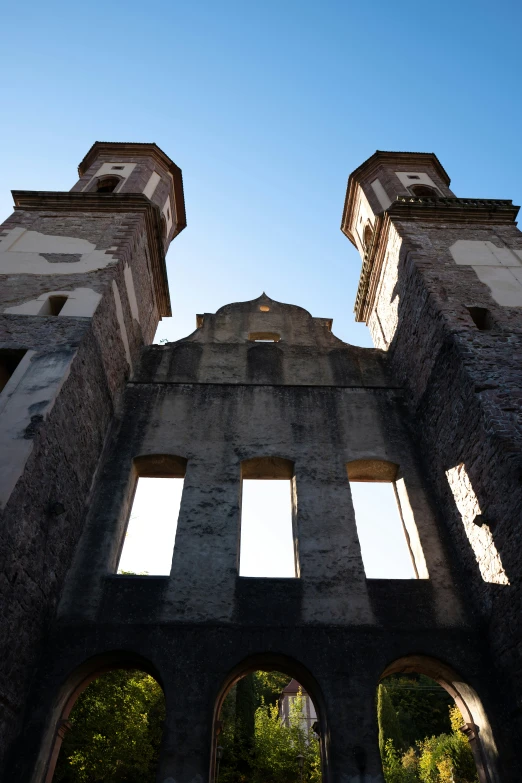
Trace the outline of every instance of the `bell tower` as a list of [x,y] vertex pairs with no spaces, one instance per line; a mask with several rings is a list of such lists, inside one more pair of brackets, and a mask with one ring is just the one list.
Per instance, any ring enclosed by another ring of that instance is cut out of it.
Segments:
[[461,593],[480,618],[488,632],[491,656],[502,675],[511,682],[517,701],[517,720],[522,714],[522,679],[516,651],[522,644],[521,604],[522,542],[520,531],[522,500],[522,235],[515,223],[518,209],[510,200],[456,197],[449,189],[450,180],[434,153],[377,152],[350,175],[341,228],[362,256],[362,267],[355,307],[356,319],[368,324],[375,346],[386,351],[396,382],[405,389],[413,435],[419,446],[425,474],[435,493],[440,525],[449,535],[457,565],[454,577],[460,583]]
[[79,179],[69,192],[39,192],[13,191],[15,213],[0,227],[0,514],[2,529],[0,601],[4,620],[1,657],[6,663],[0,683],[0,699],[6,711],[0,734],[0,752],[6,748],[18,727],[28,682],[46,626],[52,617],[83,523],[99,461],[120,409],[122,393],[143,347],[152,342],[160,318],[171,315],[165,260],[169,243],[186,225],[181,171],[157,145],[96,142],[79,165]]

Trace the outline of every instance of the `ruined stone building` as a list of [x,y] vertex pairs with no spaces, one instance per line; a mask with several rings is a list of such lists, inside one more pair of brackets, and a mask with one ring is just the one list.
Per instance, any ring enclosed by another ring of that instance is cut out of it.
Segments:
[[[139,667],[156,677],[166,695],[167,714],[157,783],[206,783],[215,779],[217,716],[228,689],[244,673],[272,666],[298,680],[314,700],[320,730],[324,780],[328,783],[381,783],[375,699],[378,680],[392,672],[422,672],[444,685],[463,713],[481,783],[520,783],[522,708],[520,585],[522,550],[522,240],[511,201],[454,197],[448,176],[434,154],[377,152],[350,175],[341,228],[363,257],[355,316],[371,328],[375,349],[354,347],[334,337],[329,320],[264,296],[198,316],[196,331],[173,344],[151,345],[160,317],[171,315],[164,258],[169,243],[186,226],[181,170],[154,144],[96,143],[79,166],[79,179],[70,192],[14,192],[15,210],[0,233],[0,374],[0,461],[2,646],[0,684],[2,781],[50,783],[68,715],[78,695],[99,673],[115,667]],[[240,578],[238,574],[242,479],[285,479],[292,487],[296,579]],[[120,576],[116,572],[136,482],[139,476],[185,477],[170,577]],[[417,580],[366,579],[349,486],[368,481],[394,484]]]

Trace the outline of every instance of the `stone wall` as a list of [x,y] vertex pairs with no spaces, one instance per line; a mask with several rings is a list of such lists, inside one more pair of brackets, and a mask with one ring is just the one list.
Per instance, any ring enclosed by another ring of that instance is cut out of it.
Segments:
[[[97,473],[98,462],[121,406],[123,389],[144,344],[151,342],[164,305],[152,279],[151,258],[155,241],[142,211],[70,210],[58,201],[64,194],[44,194],[39,197],[39,209],[21,208],[1,227],[0,248],[0,348],[26,350],[23,372],[17,383],[6,386],[0,398],[3,407],[0,425],[1,472],[0,493],[2,544],[0,551],[0,599],[4,621],[1,648],[2,665],[0,696],[3,705],[0,738],[2,756],[20,729],[29,685],[44,641],[49,631],[89,505]],[[90,292],[90,311],[68,316],[66,308],[57,316],[39,314],[40,307],[51,292],[60,292],[73,299],[80,292]]]

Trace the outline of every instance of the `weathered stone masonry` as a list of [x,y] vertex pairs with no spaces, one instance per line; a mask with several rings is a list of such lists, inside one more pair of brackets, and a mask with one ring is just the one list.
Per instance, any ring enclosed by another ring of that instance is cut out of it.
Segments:
[[[351,176],[342,227],[364,256],[356,316],[369,324],[377,349],[350,347],[331,334],[331,322],[265,296],[199,316],[194,334],[167,346],[149,345],[159,316],[169,312],[162,248],[185,223],[178,170],[154,145],[98,145],[87,155],[71,194],[19,194],[11,228],[27,228],[18,260],[38,264],[39,273],[11,278],[3,318],[10,335],[5,344],[35,351],[18,382],[2,392],[31,436],[26,440],[9,431],[20,470],[3,513],[9,616],[2,696],[5,702],[4,760],[6,780],[50,783],[64,723],[76,695],[98,673],[113,666],[138,666],[156,676],[166,694],[167,718],[157,778],[160,783],[201,783],[214,780],[217,719],[220,703],[234,679],[259,667],[276,667],[299,679],[315,701],[321,728],[324,779],[328,783],[382,783],[374,694],[380,677],[395,671],[422,671],[442,683],[455,698],[463,714],[482,783],[519,783],[520,751],[517,740],[518,552],[516,516],[521,492],[517,408],[520,392],[518,306],[497,301],[507,295],[516,299],[519,239],[510,202],[463,202],[453,197],[446,174],[433,154],[377,153]],[[298,579],[263,579],[238,577],[242,476],[291,477]],[[170,577],[119,576],[115,573],[138,475],[185,476]],[[348,479],[377,480],[392,475],[419,580],[370,580],[365,578]],[[101,296],[90,315],[54,317],[36,314],[50,274],[39,255],[50,265],[83,263],[81,274],[61,269],[51,291],[80,291],[69,307],[93,307],[88,288]],[[38,399],[38,410],[19,392],[36,393],[28,377],[39,358],[46,364],[54,404]],[[486,308],[490,329],[479,331],[468,308]],[[433,190],[433,197],[413,197],[409,182]],[[75,242],[50,244],[40,236],[73,237]],[[39,241],[42,254],[21,259]],[[272,344],[254,341],[272,334]]]
[[[97,144],[85,158],[93,172],[107,160],[119,163],[131,157],[134,171],[155,169],[163,186],[162,207],[168,195],[179,220],[172,223],[169,236],[163,236],[159,206],[131,186],[116,193],[78,192],[78,185],[69,193],[14,192],[15,212],[3,225],[0,235],[0,350],[27,352],[1,395],[0,446],[0,506],[2,517],[0,599],[2,603],[1,744],[4,752],[19,731],[27,695],[27,689],[56,608],[81,530],[108,432],[121,406],[123,388],[143,345],[151,342],[161,315],[170,315],[164,256],[167,243],[185,226],[180,170],[154,145]],[[58,317],[40,314],[50,295],[58,293],[69,298]]]

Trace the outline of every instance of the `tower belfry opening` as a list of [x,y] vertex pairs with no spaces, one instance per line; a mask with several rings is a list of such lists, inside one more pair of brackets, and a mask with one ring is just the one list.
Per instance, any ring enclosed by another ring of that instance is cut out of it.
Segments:
[[[0,777],[22,783],[51,783],[61,746],[74,748],[72,708],[102,675],[119,670],[143,696],[149,676],[166,695],[161,729],[148,708],[141,711],[140,730],[155,725],[153,776],[162,783],[219,783],[221,709],[228,693],[255,672],[288,674],[275,732],[287,718],[292,677],[312,701],[318,724],[288,768],[290,777],[322,775],[324,782],[383,783],[387,772],[378,747],[383,724],[375,698],[379,682],[391,678],[399,701],[409,682],[447,692],[461,713],[446,747],[470,749],[479,783],[518,783],[522,757],[518,742],[522,681],[516,651],[521,644],[519,510],[522,506],[521,362],[522,242],[512,201],[456,197],[447,173],[433,153],[377,152],[350,174],[341,229],[362,255],[354,316],[369,327],[376,348],[350,346],[332,333],[332,320],[263,295],[197,316],[197,331],[172,344],[152,344],[158,321],[171,313],[164,253],[186,224],[181,169],[155,144],[96,142],[79,165],[79,178],[68,193],[14,191],[15,213],[4,226],[0,242],[0,271],[13,284],[1,288],[0,403],[0,507],[3,531],[1,596],[4,621],[0,697],[7,716],[0,731]],[[141,487],[151,483],[143,508],[138,556],[159,542],[163,514],[171,538],[161,540],[162,567],[122,564]],[[416,578],[394,578],[400,557],[384,538],[384,516],[371,504],[382,486],[394,501],[401,544]],[[273,531],[262,573],[244,576],[248,496],[251,484],[261,492],[250,508],[262,512],[250,557],[255,562]],[[362,524],[364,517],[389,571],[368,573]],[[272,482],[285,489],[284,515],[280,517],[262,490]],[[177,498],[158,502],[157,482],[183,484]],[[450,751],[441,753],[439,774],[456,775]],[[274,568],[283,547],[290,573]],[[315,742],[315,761],[298,764]],[[355,497],[363,485],[370,497]]]

